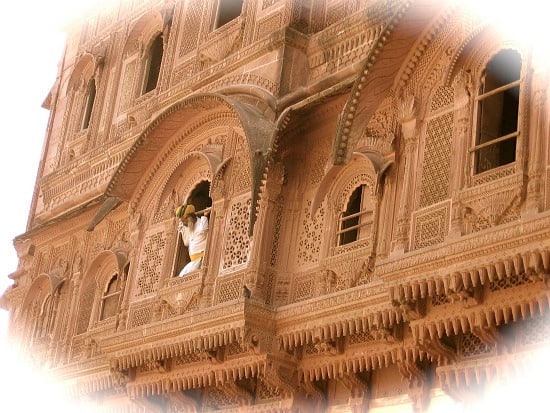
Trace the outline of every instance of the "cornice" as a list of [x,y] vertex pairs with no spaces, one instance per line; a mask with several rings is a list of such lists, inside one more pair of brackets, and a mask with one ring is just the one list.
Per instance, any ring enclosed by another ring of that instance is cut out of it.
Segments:
[[280,348],[286,351],[321,340],[332,341],[340,337],[383,329],[388,329],[404,321],[404,315],[401,309],[392,306],[388,298],[385,286],[380,285],[372,287],[361,286],[293,305],[280,308],[277,313],[277,336]]
[[427,340],[437,340],[447,336],[489,329],[509,323],[532,318],[538,315],[547,313],[550,302],[550,293],[548,289],[540,288],[541,284],[533,284],[532,288],[523,289],[515,294],[507,294],[504,300],[502,294],[496,294],[489,300],[481,305],[477,305],[467,308],[461,307],[460,311],[455,307],[454,311],[437,311],[429,312],[425,317],[410,321],[410,326],[415,342],[422,343]]
[[393,364],[404,363],[414,363],[428,357],[427,353],[412,345],[404,345],[402,341],[391,345],[386,344],[378,349],[378,351],[363,351],[352,353],[347,352],[342,355],[307,361],[303,361],[298,368],[304,380],[309,382],[331,379],[336,379],[345,375],[350,375],[362,372],[385,368]]
[[183,391],[196,388],[215,386],[221,386],[227,382],[233,382],[243,379],[261,376],[265,374],[267,359],[267,355],[252,355],[248,354],[245,358],[241,358],[233,360],[227,360],[220,364],[204,363],[170,371],[162,374],[156,374],[149,376],[139,377],[126,385],[127,391],[130,398],[140,398],[152,395],[158,395],[176,391]]
[[550,228],[548,224],[550,213],[543,213],[531,219],[522,219],[522,222],[515,221],[507,224],[499,225],[485,231],[474,233],[427,248],[413,251],[404,255],[394,256],[379,260],[376,265],[375,274],[385,281],[392,285],[415,281],[424,278],[428,275],[466,270],[481,262],[486,263],[532,250],[547,249],[550,245],[548,241],[550,237]]
[[237,303],[205,309],[192,315],[186,314],[143,326],[139,328],[117,333],[109,337],[96,339],[101,350],[111,362],[111,367],[118,370],[123,370],[141,365],[147,362],[177,357],[193,353],[201,353],[214,350],[225,345],[244,342],[251,328],[273,331],[274,327],[269,318],[273,318],[272,312],[265,309],[261,317],[254,316],[255,311],[262,311],[262,308],[252,303],[242,300]]

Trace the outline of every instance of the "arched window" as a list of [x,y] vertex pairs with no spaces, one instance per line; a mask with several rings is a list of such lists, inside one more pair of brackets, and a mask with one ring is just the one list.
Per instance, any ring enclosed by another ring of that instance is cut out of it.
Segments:
[[95,101],[96,93],[96,86],[95,79],[92,78],[88,83],[86,94],[84,100],[83,110],[82,115],[81,130],[86,130],[89,126],[91,116]]
[[214,16],[213,21],[212,30],[216,30],[226,24],[240,16],[241,12],[242,12],[243,0],[218,0],[214,7]]
[[519,102],[521,78],[521,58],[518,52],[511,50],[502,50],[489,61],[483,73],[479,93],[476,99],[477,120],[475,145],[472,149],[474,156],[474,173],[478,174],[516,161],[517,139],[519,135],[518,122]]
[[99,318],[100,321],[116,315],[118,311],[120,303],[122,288],[122,282],[121,278],[117,272],[111,278],[102,296],[101,300]]
[[164,50],[163,49],[163,36],[161,32],[153,41],[146,56],[143,87],[142,94],[148,93],[156,88],[158,82]]
[[[206,181],[202,181],[195,187],[185,203],[194,205],[196,211],[201,211],[212,206],[212,201],[209,195],[210,187],[210,182]],[[176,252],[173,276],[179,276],[180,272],[191,259],[190,258],[188,249],[184,244],[181,235],[178,233],[176,245]]]
[[365,184],[357,186],[349,197],[346,208],[339,221],[338,240],[338,245],[343,245],[365,238],[368,233],[370,233],[373,221],[373,209],[367,189]]
[[48,294],[42,302],[40,306],[40,311],[37,317],[36,321],[36,325],[34,330],[33,337],[34,341],[38,340],[42,338],[48,337],[51,332],[53,324],[53,299],[52,294]]

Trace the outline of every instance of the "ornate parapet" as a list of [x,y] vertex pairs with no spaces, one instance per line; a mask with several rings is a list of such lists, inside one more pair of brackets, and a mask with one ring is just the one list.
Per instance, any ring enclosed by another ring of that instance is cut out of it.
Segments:
[[81,204],[100,194],[107,184],[125,156],[131,142],[125,141],[103,146],[91,152],[80,158],[80,162],[66,166],[42,178],[39,183],[43,198],[42,208],[37,210],[35,219],[40,222],[45,221],[58,214]]

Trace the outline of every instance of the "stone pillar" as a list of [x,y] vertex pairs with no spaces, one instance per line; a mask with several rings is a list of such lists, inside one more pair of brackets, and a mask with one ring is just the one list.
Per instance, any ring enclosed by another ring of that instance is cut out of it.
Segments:
[[[124,277],[129,277],[129,274],[134,271],[138,263],[138,254],[143,235],[142,233],[143,225],[145,218],[140,212],[134,211],[130,211],[130,220],[129,225],[131,249],[129,253],[129,258],[130,266],[127,274],[123,274]],[[126,329],[127,325],[130,295],[132,286],[125,282],[126,289],[123,292],[123,297],[120,306],[116,330],[118,331],[122,331]]]
[[265,302],[266,298],[266,294],[264,282],[267,270],[269,271],[272,246],[277,214],[278,200],[282,188],[284,176],[284,168],[282,164],[278,163],[270,166],[266,184],[263,189],[259,203],[260,205],[257,219],[255,225],[253,236],[257,241],[252,243],[251,260],[250,266],[251,271],[245,282],[246,285],[251,292],[251,298],[258,301]]
[[550,135],[549,121],[550,122],[549,108],[547,104],[548,94],[548,73],[536,73],[533,79],[534,89],[530,100],[532,104],[529,121],[529,133],[525,133],[521,139],[528,139],[528,142],[521,144],[526,150],[521,159],[526,167],[528,178],[526,193],[525,211],[527,215],[537,213],[542,211],[544,207],[544,192],[545,156]]
[[460,200],[460,192],[467,182],[468,177],[470,173],[469,166],[471,157],[469,153],[469,149],[471,142],[470,134],[471,132],[471,110],[472,82],[470,73],[462,70],[457,77],[455,83],[455,102],[454,106],[455,114],[454,132],[453,134],[452,151],[459,155],[452,157],[452,169],[455,173],[451,173],[450,180],[450,195],[452,200],[451,215],[451,224],[449,232],[449,238],[461,236],[464,232],[462,206]]
[[410,226],[411,206],[413,199],[415,181],[413,177],[417,155],[418,138],[417,127],[416,106],[414,96],[403,99],[400,103],[398,116],[401,126],[404,145],[403,157],[404,169],[402,192],[399,209],[397,231],[395,242],[392,253],[405,252],[408,250]]

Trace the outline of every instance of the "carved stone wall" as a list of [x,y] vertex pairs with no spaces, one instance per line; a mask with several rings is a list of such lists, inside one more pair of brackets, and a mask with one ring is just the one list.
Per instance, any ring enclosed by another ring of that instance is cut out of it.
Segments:
[[[231,21],[213,30],[212,21],[227,2],[144,0],[121,2],[68,28],[68,45],[50,104],[51,120],[28,227],[14,242],[20,262],[1,301],[12,317],[10,335],[33,354],[35,364],[51,369],[77,400],[99,400],[106,410],[142,413],[151,411],[310,412],[409,410],[423,412],[437,396],[467,404],[500,381],[529,370],[538,351],[549,345],[550,189],[547,73],[531,65],[532,47],[514,41],[455,3],[435,1],[247,0]],[[481,87],[484,65],[501,49],[513,49],[522,55],[521,102],[514,162],[475,174],[476,96]],[[188,201],[196,187],[207,188],[209,231],[201,269],[182,277],[175,276],[179,242],[174,207]],[[83,95],[76,86],[88,75],[89,54],[94,56],[98,98],[88,132],[77,132]],[[164,44],[157,88],[140,95],[150,40],[162,33]],[[341,241],[339,235],[349,199],[361,188],[360,216],[366,217],[356,239]],[[112,279],[120,280],[116,291],[108,288]]]

